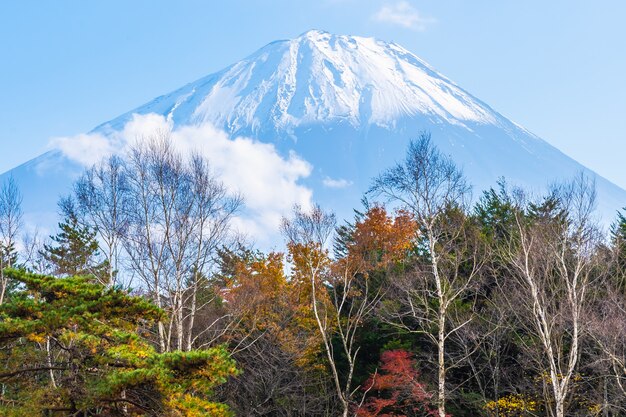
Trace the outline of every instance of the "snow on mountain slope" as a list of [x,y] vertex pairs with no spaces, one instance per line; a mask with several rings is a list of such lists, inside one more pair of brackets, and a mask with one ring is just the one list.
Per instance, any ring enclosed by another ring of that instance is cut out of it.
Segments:
[[[615,211],[626,204],[626,191],[590,171],[528,131],[504,117],[439,73],[415,55],[398,45],[369,38],[334,35],[319,31],[309,31],[294,39],[270,43],[248,57],[221,71],[198,80],[97,127],[88,135],[57,141],[59,148],[11,171],[24,185],[29,211],[52,206],[48,198],[33,198],[65,191],[80,168],[76,154],[105,149],[117,149],[129,136],[120,135],[141,117],[156,119],[174,129],[179,138],[192,133],[184,127],[194,127],[193,141],[221,166],[233,154],[213,145],[222,136],[203,132],[223,131],[233,140],[257,145],[270,144],[273,152],[288,166],[295,154],[310,164],[311,170],[288,176],[289,180],[312,191],[313,199],[337,210],[339,215],[348,217],[368,187],[373,176],[403,157],[408,141],[422,131],[430,131],[436,144],[462,167],[475,187],[475,196],[482,189],[494,185],[499,177],[506,177],[509,182],[540,190],[553,181],[566,179],[582,171],[596,178],[599,198],[599,211],[607,224],[614,217]],[[245,168],[250,164],[242,159],[231,162]],[[248,180],[240,174],[236,179],[241,184]],[[78,143],[85,148],[76,153]],[[151,134],[147,130],[133,134]]]
[[362,37],[338,36],[319,31],[310,31],[293,40],[273,42],[241,61],[220,72],[205,77],[102,126],[117,128],[133,114],[153,112],[166,115],[177,124],[195,124],[208,122],[234,133],[258,134],[274,132],[290,132],[295,128],[316,123],[345,122],[356,128],[371,125],[392,128],[400,118],[425,114],[432,123],[444,123],[465,126],[466,121],[507,127],[508,122],[443,76],[435,71],[426,63],[399,45]]

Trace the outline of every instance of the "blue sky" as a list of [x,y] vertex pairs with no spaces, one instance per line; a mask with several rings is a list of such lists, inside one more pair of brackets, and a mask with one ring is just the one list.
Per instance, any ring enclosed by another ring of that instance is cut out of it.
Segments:
[[273,40],[291,38],[313,27],[340,34],[372,36],[402,44],[474,95],[612,181],[626,188],[624,115],[626,108],[626,26],[622,23],[626,12],[626,1],[547,1],[439,0],[343,0],[289,1],[285,0],[173,1],[144,0],[95,2],[65,1],[45,2],[24,0],[0,2],[0,173],[42,153],[52,137],[78,134],[167,92],[231,64]]

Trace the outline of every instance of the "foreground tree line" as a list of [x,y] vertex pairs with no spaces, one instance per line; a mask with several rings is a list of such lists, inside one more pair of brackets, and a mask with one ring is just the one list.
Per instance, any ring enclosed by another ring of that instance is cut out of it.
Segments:
[[617,416],[626,414],[626,217],[620,212],[608,236],[602,233],[594,217],[595,192],[593,183],[583,175],[551,188],[545,196],[534,197],[501,181],[498,188],[486,191],[471,206],[470,189],[460,170],[423,134],[410,144],[405,160],[373,179],[371,188],[352,221],[338,225],[334,215],[317,206],[307,209],[297,207],[282,223],[286,252],[261,253],[232,231],[233,221],[243,206],[242,198],[229,192],[202,156],[178,154],[165,134],[136,145],[126,157],[110,157],[84,173],[71,194],[59,203],[63,217],[58,233],[45,242],[33,234],[25,237],[18,186],[10,179],[0,192],[0,415],[93,416],[440,416]]

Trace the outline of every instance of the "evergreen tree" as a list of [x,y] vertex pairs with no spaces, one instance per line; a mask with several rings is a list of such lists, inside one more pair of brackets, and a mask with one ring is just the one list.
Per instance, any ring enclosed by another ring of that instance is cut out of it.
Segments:
[[614,269],[612,272],[613,279],[615,280],[616,284],[622,291],[626,291],[626,213],[626,207],[623,212],[617,212],[617,219],[613,224],[611,228],[611,243],[613,248],[614,258]]
[[508,237],[513,227],[515,217],[514,214],[515,207],[511,197],[508,192],[506,183],[503,179],[499,179],[497,189],[491,188],[482,195],[475,207],[474,214],[483,234],[493,243],[501,242]]
[[80,224],[78,216],[70,201],[69,204],[61,204],[66,218],[59,225],[60,232],[51,238],[54,243],[50,244],[45,244],[41,254],[49,265],[52,273],[57,276],[91,275],[97,278],[99,282],[106,283],[108,279],[108,262],[99,260],[100,255],[98,243],[96,239],[96,232],[89,227]]
[[0,308],[0,381],[3,387],[0,399],[0,415],[5,416],[205,416],[230,416],[227,406],[211,401],[212,389],[237,372],[233,361],[223,347],[181,352],[157,353],[152,342],[146,338],[164,313],[146,299],[130,296],[123,291],[90,282],[90,278],[77,276],[58,278],[7,270],[7,274],[24,287]]

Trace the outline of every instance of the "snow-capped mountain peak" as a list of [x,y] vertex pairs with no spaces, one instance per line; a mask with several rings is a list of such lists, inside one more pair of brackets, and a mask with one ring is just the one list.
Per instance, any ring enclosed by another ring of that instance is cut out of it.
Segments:
[[[427,116],[433,123],[449,123],[463,126],[468,121],[484,124],[498,124],[499,115],[433,69],[422,60],[399,45],[365,37],[337,35],[317,30],[311,30],[294,39],[272,42],[246,58],[220,72],[201,79],[132,112],[165,114],[177,124],[199,124],[207,122],[237,133],[255,133],[289,131],[306,124],[345,122],[357,128],[372,125],[392,128],[398,119],[419,114]],[[126,121],[130,114],[115,122]]]

